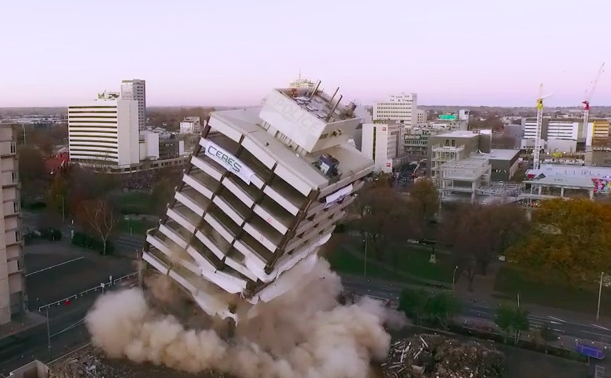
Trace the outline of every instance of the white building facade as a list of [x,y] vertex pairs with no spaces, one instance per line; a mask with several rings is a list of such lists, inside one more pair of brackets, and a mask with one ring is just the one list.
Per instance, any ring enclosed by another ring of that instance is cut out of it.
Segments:
[[68,107],[68,131],[70,159],[75,162],[86,164],[127,165],[136,164],[140,162],[139,141],[139,117],[138,102],[134,100],[125,100],[113,93],[100,93],[97,100]]
[[185,119],[179,123],[179,133],[182,134],[193,134],[200,133],[201,131],[201,122],[200,117],[185,117]]
[[361,151],[366,156],[374,161],[376,171],[380,172],[389,173],[393,172],[393,168],[396,168],[404,162],[399,158],[403,153],[403,126],[399,124],[381,124],[371,123],[362,125],[362,142]]
[[140,130],[144,129],[146,125],[147,116],[146,115],[146,85],[145,80],[135,79],[131,80],[123,80],[121,86],[121,98],[125,100],[133,100],[137,101],[138,105],[138,125]]
[[0,325],[10,322],[12,317],[22,313],[25,309],[24,304],[26,300],[25,289],[25,274],[22,247],[22,237],[20,229],[20,203],[18,181],[18,167],[16,151],[15,132],[11,126],[3,124],[0,128],[0,164],[2,168],[0,179],[2,183],[0,193],[2,200],[0,216]]
[[288,88],[274,90],[267,96],[263,107],[213,112],[175,196],[158,228],[148,233],[142,257],[148,265],[145,273],[167,275],[176,281],[206,313],[235,321],[257,315],[259,303],[272,301],[298,284],[307,284],[306,278],[316,262],[319,248],[329,240],[337,222],[343,218],[356,193],[364,184],[365,177],[374,170],[373,161],[346,144],[361,120],[354,115],[355,104],[344,105],[316,88]]
[[392,95],[387,99],[383,101],[378,101],[374,102],[373,111],[373,121],[397,121],[402,122],[407,126],[416,126],[418,117],[417,98],[417,94],[413,93],[407,94],[403,93],[398,95]]

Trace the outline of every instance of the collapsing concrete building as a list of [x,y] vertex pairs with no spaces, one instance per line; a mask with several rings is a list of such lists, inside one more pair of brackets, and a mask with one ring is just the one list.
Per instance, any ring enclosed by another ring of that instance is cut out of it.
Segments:
[[325,94],[319,88],[320,83],[314,88],[275,89],[265,98],[262,107],[213,112],[174,196],[158,228],[148,232],[142,257],[148,271],[155,270],[170,277],[180,285],[206,313],[236,322],[255,315],[257,304],[270,301],[288,291],[314,267],[320,247],[328,241],[337,223],[345,216],[347,208],[373,169],[373,162],[347,143],[361,120],[354,115],[355,104],[345,106],[340,103],[342,96]]

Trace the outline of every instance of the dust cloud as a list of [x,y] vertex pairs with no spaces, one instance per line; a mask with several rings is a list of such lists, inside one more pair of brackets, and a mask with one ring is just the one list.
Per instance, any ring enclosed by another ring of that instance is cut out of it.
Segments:
[[291,291],[271,302],[259,305],[258,316],[238,323],[233,337],[224,339],[216,329],[188,329],[176,317],[153,310],[140,288],[109,293],[99,298],[86,320],[93,344],[100,347],[112,358],[126,358],[139,363],[147,362],[193,373],[213,371],[243,378],[366,378],[371,360],[384,360],[388,352],[391,337],[383,327],[402,326],[405,320],[397,313],[386,308],[379,302],[366,297],[356,303],[342,306],[336,301],[342,288],[340,278],[331,271],[327,262],[321,258],[310,275]]

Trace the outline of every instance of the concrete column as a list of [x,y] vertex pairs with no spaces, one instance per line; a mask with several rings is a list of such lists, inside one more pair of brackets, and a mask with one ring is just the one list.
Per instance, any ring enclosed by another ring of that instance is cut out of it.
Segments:
[[563,187],[561,187],[561,197],[564,197],[564,192],[565,188]]
[[541,195],[542,193],[542,186],[539,186],[538,189],[538,194]]
[[593,200],[594,195],[594,191],[595,190],[591,189],[589,191],[589,196],[590,200]]

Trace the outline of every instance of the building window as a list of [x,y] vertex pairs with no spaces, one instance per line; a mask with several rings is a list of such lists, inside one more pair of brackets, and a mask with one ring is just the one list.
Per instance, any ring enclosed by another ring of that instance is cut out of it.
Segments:
[[16,152],[16,146],[15,142],[11,142],[10,147],[11,154],[15,154]]
[[21,240],[21,232],[20,230],[16,230],[15,233],[15,240],[18,242],[22,241]]
[[14,212],[17,213],[19,212],[20,208],[19,202],[18,201],[14,201],[16,202],[13,202]]
[[18,181],[18,176],[16,172],[12,172],[12,182],[15,183]]

